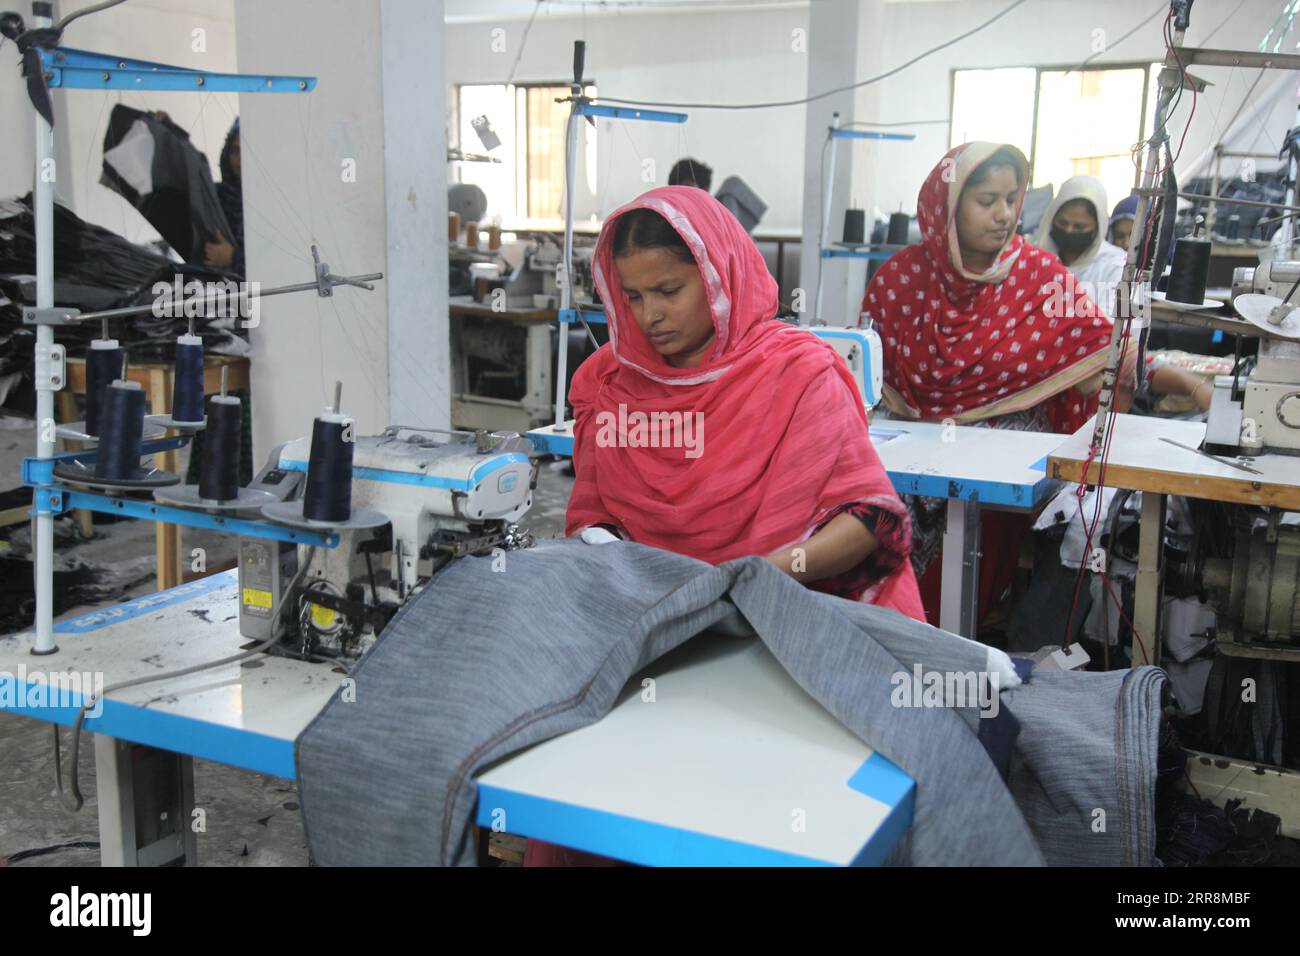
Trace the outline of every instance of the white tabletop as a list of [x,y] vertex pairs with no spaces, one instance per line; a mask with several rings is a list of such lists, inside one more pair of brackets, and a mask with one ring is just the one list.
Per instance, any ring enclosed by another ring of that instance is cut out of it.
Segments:
[[657,661],[628,684],[611,712],[600,722],[546,741],[511,757],[480,775],[477,823],[578,849],[648,865],[836,865],[880,863],[910,823],[915,784],[894,765],[875,753],[800,688],[759,641],[705,633]]
[[[871,438],[896,491],[933,497],[976,500],[982,504],[1029,510],[1056,491],[1057,483],[1046,475],[1047,456],[1066,439],[1066,435],[882,419],[870,425]],[[539,452],[571,457],[573,452],[573,420],[568,420],[558,432],[551,424],[525,433]]]
[[[345,678],[332,665],[261,656],[239,663],[107,694],[100,717],[87,717],[85,730],[292,779],[295,775],[293,742]],[[54,626],[59,652],[45,656],[31,656],[32,631],[0,638],[0,709],[70,726],[82,702],[80,693],[64,694],[58,707],[45,707],[43,697],[16,685],[48,682],[48,675],[99,675],[103,686],[149,674],[174,670],[236,654],[252,643],[238,631],[237,572],[229,571],[149,596],[59,622]],[[93,677],[78,686],[92,691]]]
[[[1206,423],[1116,413],[1104,482],[1106,486],[1295,510],[1300,510],[1300,457],[1274,454],[1239,459],[1219,455],[1255,470],[1250,473],[1179,446],[1199,447],[1205,435]],[[1050,455],[1049,462],[1053,476],[1072,481],[1079,481],[1092,439],[1093,418]],[[1100,463],[1095,461],[1089,466],[1089,481],[1097,481]]]
[[873,422],[870,429],[872,441],[894,485],[898,492],[964,500],[976,500],[982,504],[1031,509],[1058,487],[1046,474],[1046,457],[1067,437],[1060,434],[882,419]]
[[[612,713],[594,725],[537,746],[500,763],[480,778],[479,823],[493,826],[493,809],[503,809],[509,830],[640,863],[864,864],[880,862],[910,824],[914,783],[896,767],[867,747],[795,684],[760,643],[708,634],[665,657],[631,682]],[[69,726],[98,675],[103,685],[234,655],[252,643],[238,633],[237,575],[232,571],[56,623],[57,654],[32,657],[32,632],[0,638],[0,709]],[[331,665],[261,655],[247,662],[109,693],[100,715],[87,718],[85,730],[290,779],[295,778],[294,742],[345,677]],[[643,677],[654,678],[654,703],[643,702]],[[66,690],[54,700],[44,691],[52,677]],[[73,673],[88,676],[77,686],[64,681]]]

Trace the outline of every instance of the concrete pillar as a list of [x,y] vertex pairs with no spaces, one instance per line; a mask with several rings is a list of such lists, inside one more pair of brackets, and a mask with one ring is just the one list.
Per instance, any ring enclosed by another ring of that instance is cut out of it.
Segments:
[[[857,120],[877,119],[877,92],[870,87],[860,91],[845,91],[810,103],[806,109],[803,205],[803,236],[800,264],[800,287],[804,289],[805,316],[810,321],[815,307],[819,265],[822,284],[822,320],[831,325],[843,325],[855,322],[865,282],[865,262],[853,260],[818,260],[824,202],[823,179],[828,174],[830,149],[825,140],[833,113],[839,112],[841,126]],[[847,86],[879,71],[882,57],[883,0],[827,0],[809,6],[808,95]],[[866,211],[870,222],[874,201],[876,144],[840,140],[834,182],[825,185],[832,190],[832,203],[828,220],[828,241],[842,237],[844,213],[851,200]]]
[[236,0],[239,71],[315,75],[316,90],[302,95],[253,94],[240,96],[247,269],[249,278],[270,286],[311,279],[310,243],[315,240],[334,273],[385,272],[374,293],[340,286],[330,299],[304,293],[266,299],[253,335],[254,449],[259,463],[275,444],[308,433],[312,420],[328,402],[335,379],[344,381],[343,409],[357,419],[359,434],[372,434],[391,423],[447,427],[450,419],[448,342],[443,5],[440,0],[285,0],[273,4]]

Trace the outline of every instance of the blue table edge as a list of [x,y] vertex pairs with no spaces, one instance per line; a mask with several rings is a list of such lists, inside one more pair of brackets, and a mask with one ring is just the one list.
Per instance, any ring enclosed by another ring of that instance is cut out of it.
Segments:
[[[835,866],[837,862],[791,853],[702,832],[657,823],[480,783],[475,821],[480,827],[544,840],[574,849],[606,856],[639,865],[691,867],[702,866]],[[847,865],[876,866],[887,858],[912,822],[915,799],[915,782],[880,753],[873,753],[845,784],[888,808],[885,818]]]
[[[85,719],[83,730],[283,778],[295,780],[294,740],[209,722],[110,698],[102,700],[102,715]],[[230,589],[234,598],[238,585],[235,571],[227,571],[56,623],[55,634],[85,634],[206,593]],[[0,671],[0,711],[71,727],[84,702],[83,694],[63,688],[50,689],[40,681],[25,680],[26,689],[20,691],[17,675]],[[28,670],[43,674],[57,670],[58,655],[44,657],[32,656]],[[20,697],[27,700],[38,697],[43,703],[17,706]],[[187,741],[184,750],[178,750],[176,744],[181,737]]]
[[[1047,459],[1046,455],[1029,466],[1029,470],[1042,473],[1042,477],[1031,483],[1014,483],[979,480],[958,481],[944,476],[887,469],[887,473],[897,492],[939,498],[977,501],[983,505],[998,505],[1026,509],[1032,508],[1049,496],[1059,484],[1056,479],[1048,478],[1046,471]],[[527,431],[525,437],[532,441],[535,451],[569,458],[573,457],[574,439],[571,434],[555,432],[552,425]]]
[[[635,819],[480,784],[477,824],[493,828],[493,809],[502,808],[520,832],[529,832],[564,845],[645,865],[820,866],[832,863],[714,836]],[[296,779],[295,741],[105,698],[100,716],[87,716],[83,730],[174,752],[178,736],[187,738],[186,755],[292,780]],[[911,823],[916,784],[882,755],[873,752],[846,784],[889,808],[886,817],[852,861],[854,866],[877,865],[886,858]],[[206,593],[238,588],[234,572],[227,571],[59,622],[55,633],[89,633]],[[0,671],[0,710],[70,728],[85,700],[82,693],[29,680],[20,692],[18,675]],[[44,673],[51,658],[32,657],[32,670]],[[17,705],[19,698],[40,698],[41,703]]]

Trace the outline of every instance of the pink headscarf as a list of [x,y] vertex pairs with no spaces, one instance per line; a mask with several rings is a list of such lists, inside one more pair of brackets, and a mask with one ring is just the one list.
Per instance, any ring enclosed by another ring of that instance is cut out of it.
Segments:
[[[976,276],[964,268],[958,243],[956,217],[960,193],[974,171],[1000,148],[1000,144],[977,142],[954,147],[929,174],[919,192],[917,217],[923,241],[892,256],[869,283],[862,308],[873,320],[885,346],[885,401],[894,413],[923,420],[976,421],[1043,405],[1053,431],[1073,432],[1096,411],[1096,398],[1082,396],[1072,388],[1099,374],[1104,364],[1112,326],[1056,256],[1012,233],[988,272]],[[1020,167],[1020,204],[1028,181],[1028,161],[1012,147]]]
[[[578,369],[570,392],[576,418],[574,459],[577,476],[567,515],[566,534],[603,522],[621,528],[633,540],[716,564],[747,555],[763,556],[804,541],[845,504],[864,502],[905,518],[906,513],[869,440],[865,412],[856,385],[836,351],[808,332],[775,319],[778,289],[760,253],[734,216],[706,192],[691,186],[654,188],[612,214],[600,232],[593,263],[594,278],[609,319],[610,340]],[[616,270],[612,245],[620,216],[644,207],[660,214],[676,229],[692,252],[704,282],[715,332],[714,344],[700,365],[678,369],[667,364],[638,327]],[[642,441],[627,427],[637,413],[691,416],[703,425],[698,455],[683,447],[630,447]],[[902,560],[896,569],[852,596],[924,619],[910,561]]]

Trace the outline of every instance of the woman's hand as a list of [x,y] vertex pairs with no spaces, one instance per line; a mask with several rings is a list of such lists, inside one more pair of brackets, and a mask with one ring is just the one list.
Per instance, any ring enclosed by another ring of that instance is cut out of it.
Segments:
[[1213,393],[1213,383],[1170,365],[1156,367],[1151,379],[1151,390],[1155,393],[1190,397],[1202,412],[1208,411]]
[[805,584],[837,575],[854,567],[867,558],[878,546],[877,540],[864,523],[852,514],[842,513],[834,518],[808,540],[794,547],[770,553],[765,558],[784,573]]
[[1210,381],[1201,381],[1193,388],[1192,397],[1200,411],[1204,412],[1208,412],[1211,404],[1214,390],[1214,384]]
[[233,261],[234,251],[234,246],[223,237],[216,242],[209,242],[204,244],[204,264],[210,267],[222,269],[229,268]]

